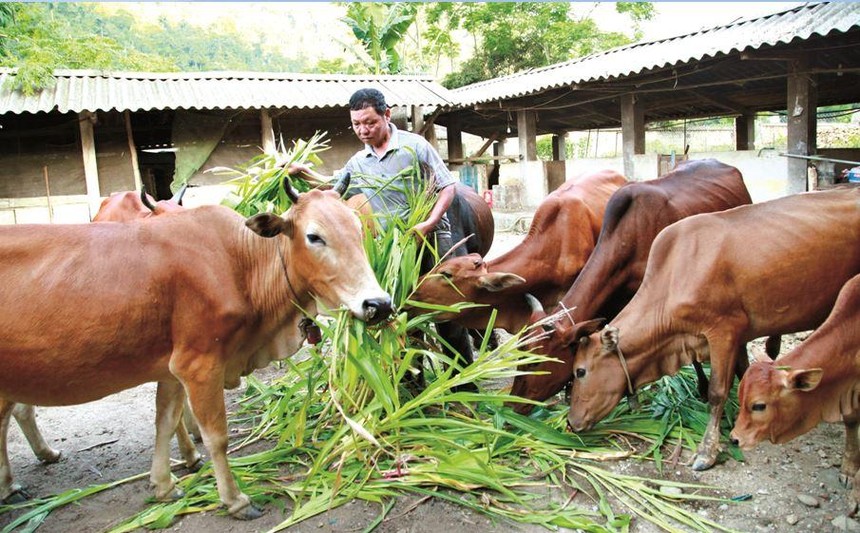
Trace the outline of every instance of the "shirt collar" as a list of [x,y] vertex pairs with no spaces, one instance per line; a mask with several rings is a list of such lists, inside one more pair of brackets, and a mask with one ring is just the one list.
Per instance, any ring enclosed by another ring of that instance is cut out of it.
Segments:
[[[389,122],[388,127],[389,125],[390,136],[388,146],[386,152],[378,158],[381,159],[390,152],[399,148],[400,147],[399,138],[399,131],[393,123]],[[365,155],[377,157],[376,153],[372,146],[368,144],[365,144]]]

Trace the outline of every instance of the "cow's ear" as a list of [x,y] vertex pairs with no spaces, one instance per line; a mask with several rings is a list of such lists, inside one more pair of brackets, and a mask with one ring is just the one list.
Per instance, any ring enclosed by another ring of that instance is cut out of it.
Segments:
[[478,278],[478,287],[491,292],[495,292],[526,283],[525,279],[513,273],[489,273]]
[[287,236],[291,238],[293,231],[292,219],[285,219],[272,213],[260,213],[248,219],[245,223],[247,227],[262,237],[271,238],[283,233]]
[[597,318],[591,320],[580,322],[576,324],[576,329],[575,340],[582,340],[587,338],[592,334],[599,330],[605,324],[605,319],[601,318]]
[[823,370],[818,367],[813,369],[790,370],[785,377],[787,389],[796,390],[806,392],[813,390],[820,384],[823,374]]
[[617,328],[610,326],[606,326],[602,331],[600,336],[602,344],[605,350],[610,351],[616,351],[618,343],[619,337],[619,331]]

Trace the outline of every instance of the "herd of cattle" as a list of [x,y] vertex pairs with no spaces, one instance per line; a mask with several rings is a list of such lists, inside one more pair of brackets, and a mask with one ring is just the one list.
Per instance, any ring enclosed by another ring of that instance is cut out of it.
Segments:
[[[714,465],[720,445],[719,422],[735,376],[743,377],[749,364],[745,343],[764,336],[769,356],[778,355],[780,335],[820,328],[808,341],[778,361],[756,362],[740,387],[740,415],[731,438],[747,448],[767,437],[781,443],[809,430],[822,420],[845,422],[847,435],[843,475],[852,480],[860,467],[858,424],[860,416],[860,311],[860,188],[846,188],[793,195],[753,205],[739,170],[711,159],[686,163],[661,179],[632,183],[606,172],[581,177],[549,195],[536,212],[528,235],[519,246],[489,262],[475,255],[447,260],[420,283],[413,299],[447,305],[465,300],[489,306],[440,317],[475,328],[487,327],[490,307],[498,310],[496,325],[513,332],[530,323],[543,329],[529,349],[556,359],[529,368],[514,380],[511,393],[530,400],[545,400],[572,383],[568,424],[573,431],[587,430],[610,413],[625,395],[634,397],[636,389],[691,363],[699,370],[700,390],[710,405],[710,421],[691,465],[698,471]],[[710,383],[700,369],[701,362],[711,363]],[[517,402],[512,408],[527,413],[534,404]],[[860,478],[856,479],[854,499],[860,501]],[[542,307],[555,306],[549,317]]]
[[[514,333],[529,325],[540,330],[527,347],[553,360],[524,369],[510,391],[528,401],[511,404],[521,414],[572,384],[568,424],[573,431],[587,430],[607,415],[625,395],[634,401],[636,389],[692,363],[699,373],[700,391],[710,404],[710,422],[692,463],[697,471],[714,465],[720,445],[719,422],[735,376],[740,377],[740,413],[731,438],[746,449],[767,438],[780,444],[809,430],[822,420],[845,422],[847,436],[842,474],[854,483],[853,501],[860,497],[860,311],[860,189],[848,188],[799,194],[753,205],[739,170],[713,160],[689,161],[662,178],[635,183],[612,171],[595,172],[564,184],[541,204],[521,245],[488,262],[478,252],[445,260],[420,281],[412,299],[445,306],[465,301],[487,305],[436,317],[439,322],[483,331],[496,309],[495,325]],[[86,402],[147,382],[157,382],[155,448],[150,477],[159,500],[178,496],[169,471],[169,442],[174,434],[189,469],[201,460],[181,420],[186,398],[213,463],[219,496],[233,516],[247,520],[261,513],[235,483],[227,464],[226,419],[223,388],[237,386],[241,376],[298,350],[304,339],[299,326],[304,311],[312,314],[346,306],[358,318],[374,324],[391,313],[391,300],[376,281],[364,253],[358,217],[339,197],[349,178],[329,191],[314,190],[298,195],[286,181],[285,188],[296,205],[281,217],[265,213],[245,220],[224,206],[183,209],[176,198],[154,204],[127,192],[106,199],[93,225],[26,225],[0,228],[0,277],[5,328],[0,345],[0,501],[12,501],[23,494],[12,479],[5,437],[13,414],[38,458],[49,463],[60,457],[38,433],[31,405],[66,405]],[[780,335],[818,328],[803,344],[779,359],[749,362],[745,343],[766,336],[768,356],[777,356]],[[481,253],[492,239],[492,216],[464,216],[454,225],[479,236]],[[710,379],[700,368],[710,362]]]

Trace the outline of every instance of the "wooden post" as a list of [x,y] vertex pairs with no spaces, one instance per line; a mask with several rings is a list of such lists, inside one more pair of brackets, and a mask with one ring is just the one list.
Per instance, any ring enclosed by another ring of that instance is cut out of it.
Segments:
[[275,139],[271,116],[267,109],[262,109],[260,112],[262,147],[264,154],[275,155],[277,151],[277,147]]
[[[789,69],[787,92],[787,113],[788,117],[787,132],[787,154],[807,156],[814,155],[816,151],[816,132],[817,92],[812,81],[812,75],[808,73],[809,59],[806,55],[789,61]],[[787,195],[806,191],[808,178],[808,163],[806,159],[788,157],[787,161],[788,181],[786,189]]]
[[741,115],[735,118],[736,146],[736,150],[755,150],[755,114],[752,113]]
[[635,94],[629,93],[621,97],[622,146],[624,173],[628,180],[633,180],[635,175],[634,154],[644,154],[645,148],[644,115],[644,110]]
[[46,190],[46,196],[49,218],[49,222],[53,224],[53,212],[51,196],[49,182],[48,167],[43,165],[43,173],[45,182]]
[[418,134],[421,132],[424,126],[423,107],[419,105],[412,105],[411,110],[412,132]]
[[86,192],[88,200],[90,220],[97,213],[101,200],[94,135],[94,128],[93,126],[96,121],[96,116],[93,112],[87,111],[83,111],[79,113],[79,123],[81,139],[81,145],[86,187]]
[[135,190],[141,190],[142,183],[136,146],[134,139],[129,110],[124,110],[124,118],[127,135],[127,139],[130,152],[134,183]]
[[448,152],[449,168],[451,168],[455,165],[450,164],[450,160],[463,160],[463,154],[462,133],[459,125],[459,121],[454,116],[447,127],[447,144]]

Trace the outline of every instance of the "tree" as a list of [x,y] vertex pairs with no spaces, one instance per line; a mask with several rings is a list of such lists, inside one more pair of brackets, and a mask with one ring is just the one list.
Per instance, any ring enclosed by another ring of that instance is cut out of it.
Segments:
[[3,32],[2,56],[0,66],[17,68],[13,89],[20,89],[26,95],[53,84],[53,71],[58,68],[79,68],[137,70],[177,70],[169,60],[125,48],[111,38],[91,33],[83,34],[64,16],[56,16],[58,12],[62,14],[85,8],[78,4],[8,3],[3,5],[1,20]]
[[[475,55],[463,63],[460,69],[447,77],[442,83],[448,87],[456,87],[532,68],[536,68],[584,56],[631,42],[631,37],[615,32],[603,32],[589,16],[574,18],[571,4],[544,2],[491,2],[487,3],[439,3],[428,6],[428,20],[446,24],[449,32],[461,28],[469,32],[476,44]],[[617,11],[632,17],[635,37],[638,21],[649,19],[653,14],[653,6],[646,2],[619,2],[615,4]]]
[[369,68],[376,74],[387,73],[398,73],[402,70],[401,56],[397,48],[403,38],[405,33],[415,20],[417,9],[416,4],[406,3],[376,3],[352,2],[347,5],[346,16],[340,20],[349,26],[354,35],[370,58]]

